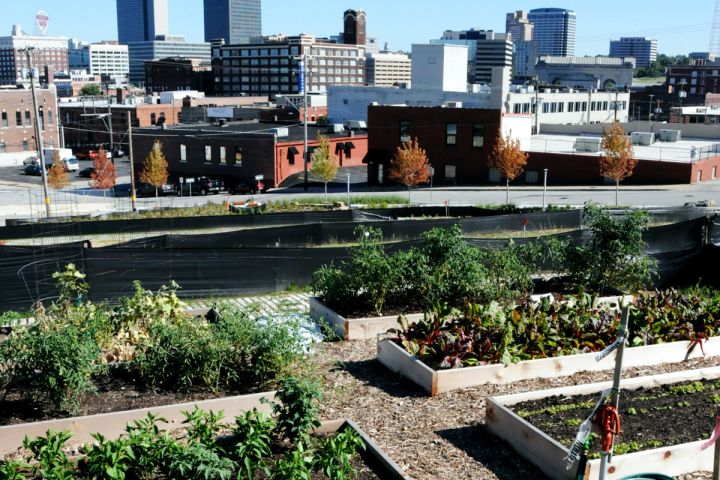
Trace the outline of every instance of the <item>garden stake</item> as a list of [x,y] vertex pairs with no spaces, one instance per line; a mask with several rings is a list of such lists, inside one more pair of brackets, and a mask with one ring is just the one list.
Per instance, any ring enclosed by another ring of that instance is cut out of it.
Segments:
[[625,340],[628,336],[629,304],[623,307],[620,331],[620,340],[617,350],[612,390],[610,394],[611,396],[610,408],[604,410],[606,413],[602,416],[603,424],[603,434],[609,432],[607,442],[604,434],[603,437],[603,450],[601,453],[601,461],[599,475],[599,480],[605,480],[608,463],[611,463],[614,438],[615,432],[620,434],[620,420],[618,412],[620,396],[620,392],[619,388],[620,384],[622,365],[625,344]]

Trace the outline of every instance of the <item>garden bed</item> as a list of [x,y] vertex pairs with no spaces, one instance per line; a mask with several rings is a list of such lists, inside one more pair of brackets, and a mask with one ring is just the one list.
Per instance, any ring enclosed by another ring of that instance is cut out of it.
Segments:
[[[126,424],[144,417],[151,412],[168,420],[167,428],[178,428],[184,418],[181,412],[192,410],[195,405],[204,410],[222,411],[230,418],[253,408],[265,411],[271,411],[270,405],[260,401],[264,398],[271,401],[275,392],[262,392],[254,394],[211,399],[195,400],[162,404],[149,407],[65,418],[10,425],[0,427],[0,456],[13,452],[22,447],[24,437],[32,438],[45,434],[47,430],[58,431],[68,430],[73,434],[71,441],[76,444],[80,444],[92,441],[91,432],[97,432],[109,438],[115,438],[124,433]],[[145,397],[141,401],[146,402],[161,398],[161,396],[150,394]],[[5,407],[3,407],[3,416],[6,416]],[[104,397],[97,397],[100,401]]]
[[[503,384],[533,378],[552,378],[568,376],[583,371],[600,371],[614,368],[615,352],[610,354],[599,362],[595,360],[597,353],[578,354],[524,361],[510,365],[498,364],[442,370],[434,370],[390,339],[379,339],[377,360],[390,370],[401,375],[417,384],[433,396],[454,390],[484,384]],[[663,344],[629,348],[625,349],[623,363],[624,367],[635,367],[668,363],[682,362],[688,359],[702,357],[704,353],[697,347],[688,354],[688,349],[691,343],[686,341]],[[714,337],[704,343],[704,352],[706,356],[720,356],[720,337]]]
[[[668,475],[678,475],[713,469],[713,448],[699,450],[713,429],[717,395],[720,391],[720,366],[708,369],[685,371],[621,380],[620,410],[623,434],[616,438],[617,451],[608,467],[606,479],[618,479],[628,475],[651,471],[656,471]],[[577,417],[588,417],[601,391],[611,387],[612,381],[488,398],[486,405],[486,423],[488,428],[553,479],[574,479],[576,465],[568,471],[565,459],[577,428]],[[590,459],[587,464],[584,478],[591,480],[599,478],[600,459]],[[549,428],[549,432],[543,431],[533,423]],[[552,422],[549,418],[547,407],[552,413]],[[621,452],[637,450],[630,454]],[[627,349],[625,355],[634,349]]]

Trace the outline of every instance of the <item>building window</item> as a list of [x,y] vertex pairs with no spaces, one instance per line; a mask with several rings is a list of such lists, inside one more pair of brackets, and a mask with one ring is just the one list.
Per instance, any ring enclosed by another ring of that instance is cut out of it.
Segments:
[[713,166],[712,168],[711,175],[712,175],[711,177],[713,180],[717,178],[717,166]]
[[151,113],[150,117],[151,125],[156,125],[157,123],[157,118],[156,113],[152,112]]
[[212,160],[212,147],[208,145],[206,145],[205,148],[205,162],[211,162]]
[[525,174],[525,182],[528,183],[538,183],[539,177],[539,175],[537,171],[527,171]]
[[288,164],[290,165],[294,165],[295,163],[295,156],[299,154],[299,150],[296,147],[292,146],[288,148],[287,154]]
[[588,104],[586,103],[588,102],[582,102],[582,110],[583,112],[587,111]]
[[403,143],[410,142],[411,139],[409,131],[410,127],[410,122],[408,121],[400,121],[400,142]]
[[47,123],[50,125],[54,124],[53,123],[53,119],[52,110],[48,109],[47,114]]
[[236,166],[242,166],[242,157],[243,159],[242,152],[242,147],[238,146],[236,146],[234,150],[235,167]]
[[696,180],[697,182],[701,182],[702,180],[702,170],[698,170],[697,173]]
[[448,123],[446,126],[446,144],[449,145],[455,145],[456,143],[457,131],[457,124],[453,123]]
[[25,111],[25,126],[29,126],[28,127],[32,125],[31,120],[31,116],[29,111]]
[[40,129],[43,130],[45,129],[43,108],[41,105],[38,109],[38,110]]
[[520,104],[514,104],[513,107],[513,113],[516,114],[520,114],[521,112],[522,105]]
[[186,145],[184,144],[180,144],[180,161],[183,162],[187,162]]
[[226,148],[225,146],[221,146],[219,147],[219,151],[220,157],[219,155],[219,160],[221,164],[226,164]]
[[474,124],[473,127],[473,139],[472,141],[473,147],[477,147],[480,148],[484,147],[484,125],[480,124]]
[[548,103],[543,103],[542,106],[542,113],[549,113],[550,109],[550,104]]
[[29,144],[28,140],[23,140],[22,143],[23,151],[29,151]]
[[6,149],[6,144],[3,140],[3,142],[0,142],[0,153],[4,153]]
[[22,113],[19,111],[17,111],[16,114],[16,126],[20,127],[21,125],[22,127]]
[[7,128],[8,126],[8,117],[7,112],[2,112],[2,126],[3,128]]

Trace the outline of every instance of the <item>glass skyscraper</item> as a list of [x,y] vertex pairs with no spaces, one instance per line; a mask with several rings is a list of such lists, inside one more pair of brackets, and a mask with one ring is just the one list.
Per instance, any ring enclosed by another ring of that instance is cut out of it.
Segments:
[[168,9],[168,0],[116,0],[118,33],[118,40],[120,44],[127,44],[132,42],[153,41],[157,35],[167,35],[169,32]]
[[574,11],[557,8],[541,8],[531,10],[528,14],[528,19],[533,25],[533,39],[536,43],[538,55],[565,56],[575,56],[576,26],[576,15]]
[[250,38],[262,36],[261,0],[204,0],[204,13],[205,41],[209,42],[216,39],[223,38],[227,44],[243,44],[250,43]]

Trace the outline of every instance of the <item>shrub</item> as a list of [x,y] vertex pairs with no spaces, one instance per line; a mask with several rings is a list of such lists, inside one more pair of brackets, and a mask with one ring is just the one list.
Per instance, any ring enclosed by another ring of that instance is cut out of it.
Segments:
[[226,458],[222,458],[214,450],[202,443],[191,443],[182,447],[170,457],[168,468],[168,477],[174,479],[203,480],[229,480],[232,476],[235,467],[232,461]]
[[101,371],[97,366],[100,349],[92,337],[81,332],[74,325],[64,325],[44,330],[39,325],[26,329],[17,330],[4,342],[0,345],[0,371],[4,371],[11,385],[22,385],[22,392],[34,399],[48,398],[57,408],[74,412],[78,409],[80,400],[85,395],[95,391],[95,386],[92,380],[93,375]]
[[481,293],[471,300],[485,302],[497,301],[504,304],[512,304],[532,293],[533,285],[532,275],[540,269],[536,262],[540,259],[539,246],[531,243],[522,245],[518,245],[511,241],[505,247],[497,250],[491,249],[481,251],[480,256],[486,277]]
[[355,431],[351,429],[347,429],[342,432],[328,438],[324,440],[316,455],[314,462],[314,468],[327,476],[329,480],[349,480],[354,478],[355,470],[351,463],[351,461],[359,449],[365,449],[365,444],[359,434]]
[[308,439],[311,429],[318,427],[320,423],[318,418],[319,410],[319,402],[322,397],[321,385],[316,381],[302,380],[292,377],[287,377],[281,381],[281,388],[276,394],[277,403],[273,404],[273,412],[276,416],[276,432],[283,438],[294,443],[308,444]]
[[254,408],[237,417],[235,425],[232,430],[237,442],[232,450],[232,454],[247,479],[254,479],[256,472],[262,472],[269,477],[269,469],[264,460],[269,457],[271,453],[272,432],[275,428],[275,422],[266,414]]

